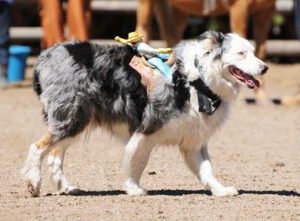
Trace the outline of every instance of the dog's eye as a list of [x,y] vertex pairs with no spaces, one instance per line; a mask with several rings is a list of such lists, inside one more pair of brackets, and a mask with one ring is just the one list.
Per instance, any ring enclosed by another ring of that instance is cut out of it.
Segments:
[[242,51],[237,53],[240,54],[238,55],[245,56],[245,52]]

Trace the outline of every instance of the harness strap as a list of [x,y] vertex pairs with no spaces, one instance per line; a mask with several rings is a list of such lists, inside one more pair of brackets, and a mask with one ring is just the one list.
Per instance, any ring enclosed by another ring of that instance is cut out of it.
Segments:
[[193,86],[197,91],[199,106],[199,110],[200,112],[204,112],[209,115],[212,115],[217,109],[221,103],[222,101],[220,97],[211,91],[209,87],[201,80],[203,79],[198,78],[197,80],[191,81],[189,82],[191,86]]

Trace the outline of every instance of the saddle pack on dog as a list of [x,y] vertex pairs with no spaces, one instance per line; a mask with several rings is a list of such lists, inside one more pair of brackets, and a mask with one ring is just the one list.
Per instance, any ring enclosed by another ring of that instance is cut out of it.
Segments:
[[143,86],[147,87],[149,83],[151,77],[154,71],[153,67],[151,67],[144,62],[142,57],[134,56],[130,62],[129,65],[141,75],[141,82]]
[[165,76],[170,83],[172,80],[172,75],[174,71],[172,67],[174,64],[174,55],[172,54],[173,55],[166,57],[168,58],[163,66],[159,65],[162,63],[161,58],[152,58],[148,60],[144,56],[138,57],[140,56],[133,56],[133,57],[130,62],[129,65],[141,75],[141,82],[146,88],[148,85],[151,77],[154,71],[155,70],[156,70],[164,76]]

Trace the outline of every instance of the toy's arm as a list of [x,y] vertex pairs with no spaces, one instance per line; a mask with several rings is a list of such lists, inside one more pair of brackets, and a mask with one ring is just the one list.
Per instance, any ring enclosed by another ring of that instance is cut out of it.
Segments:
[[117,41],[124,44],[132,45],[132,44],[128,42],[124,39],[123,39],[118,36],[116,36],[115,39]]
[[137,48],[138,53],[142,55],[156,55],[164,53],[168,53],[167,54],[172,52],[172,49],[170,48],[161,48],[155,49],[150,46],[147,44],[143,42],[139,44]]
[[172,53],[172,49],[170,48],[158,48],[157,50],[159,54],[168,54]]

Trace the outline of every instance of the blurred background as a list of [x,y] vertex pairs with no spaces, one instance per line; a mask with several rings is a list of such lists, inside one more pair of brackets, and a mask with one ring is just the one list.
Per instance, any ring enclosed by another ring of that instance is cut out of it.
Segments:
[[[127,36],[127,33],[135,29],[136,25],[136,11],[138,4],[138,0],[91,0],[91,21],[90,38],[96,40],[113,39],[116,35]],[[15,0],[12,5],[11,24],[10,32],[11,38],[11,44],[24,44],[32,46],[33,55],[38,55],[40,51],[40,43],[43,33],[40,26],[39,7],[37,0]],[[296,40],[296,33],[294,23],[294,11],[293,13],[294,4],[294,0],[276,0],[276,11],[273,18],[273,22],[271,30],[269,34],[269,39]],[[191,16],[188,21],[184,34],[184,38],[191,38],[209,29],[225,32],[229,32],[230,30],[228,14],[215,17],[207,17]],[[155,17],[152,23],[152,31],[151,38],[155,40],[160,39],[158,27]],[[248,38],[252,39],[253,35],[251,25],[253,19],[249,19]],[[269,56],[275,56],[280,57],[280,54],[269,54]]]
[[[5,64],[0,69],[0,84],[23,83],[24,78],[30,79],[31,73],[27,68],[32,68],[36,58],[42,50],[62,41],[76,39],[82,41],[89,40],[102,44],[115,43],[114,39],[116,35],[125,37],[128,33],[137,29],[143,33],[145,42],[150,40],[150,45],[155,47],[167,45],[172,46],[180,40],[194,37],[209,29],[226,33],[232,30],[251,40],[256,39],[263,39],[267,38],[266,45],[259,45],[256,55],[261,59],[276,63],[292,63],[299,62],[300,52],[300,42],[297,38],[296,21],[300,19],[295,16],[300,9],[296,9],[296,3],[300,0],[256,0],[252,1],[236,0],[232,1],[224,0],[189,0],[185,1],[171,0],[157,1],[153,0],[19,0],[0,0],[0,47],[0,61]],[[258,92],[257,99],[266,100],[270,97],[265,91],[264,83],[262,79],[262,87]],[[14,76],[17,71],[19,60],[25,64],[19,66],[25,70],[19,76]],[[296,99],[294,103],[300,104],[300,93],[296,92]],[[10,55],[5,57],[6,50],[13,45],[20,45],[9,49]],[[5,26],[9,31],[9,37],[5,36]],[[230,22],[230,14],[235,16]],[[14,54],[19,55],[14,61]],[[280,104],[281,100],[274,102]],[[24,75],[27,69],[28,74]],[[246,22],[241,21],[246,18]],[[263,44],[264,40],[259,43]],[[29,54],[29,59],[26,59]]]

